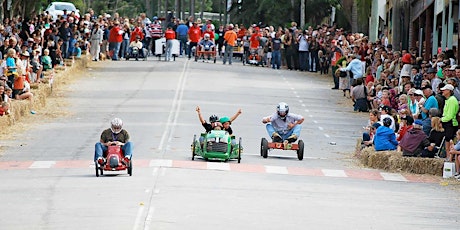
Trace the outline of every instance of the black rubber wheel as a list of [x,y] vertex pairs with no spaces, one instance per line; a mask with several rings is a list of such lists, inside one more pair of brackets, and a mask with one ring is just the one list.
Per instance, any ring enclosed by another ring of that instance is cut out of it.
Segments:
[[297,153],[298,160],[303,160],[304,154],[304,144],[303,140],[299,140],[298,144],[298,148]]
[[242,162],[241,161],[242,146],[242,139],[240,136],[239,140],[238,149],[238,163]]
[[129,176],[132,176],[132,161],[130,161],[127,168],[127,173],[128,171]]
[[261,155],[263,158],[267,158],[268,156],[268,141],[264,138],[262,138],[261,143]]
[[216,63],[216,59],[217,60],[215,56],[213,62]]
[[192,147],[192,161],[194,160],[196,153],[195,155],[196,148],[195,150],[196,135],[196,133],[193,138]]
[[97,161],[95,161],[95,171],[96,177],[99,177],[100,173],[99,175],[99,169]]

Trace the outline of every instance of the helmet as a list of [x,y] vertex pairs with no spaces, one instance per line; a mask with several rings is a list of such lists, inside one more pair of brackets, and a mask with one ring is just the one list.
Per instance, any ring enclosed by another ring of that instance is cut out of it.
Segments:
[[223,124],[226,122],[230,122],[230,118],[226,116],[221,118],[220,118],[219,122]]
[[391,118],[387,117],[383,119],[383,125],[386,127],[391,127],[389,126],[393,123],[392,122]]
[[285,102],[280,102],[277,107],[277,113],[280,118],[284,120],[289,111],[289,107],[288,104],[284,103]]
[[217,122],[219,119],[217,115],[211,115],[209,118],[209,122],[212,123]]
[[123,123],[121,119],[119,118],[114,118],[111,122],[111,131],[116,134],[120,133],[122,129]]
[[204,38],[207,39],[211,38],[210,37],[210,36],[207,32],[205,35],[204,33]]
[[159,17],[155,16],[151,19],[153,19],[153,21],[158,20],[158,18]]

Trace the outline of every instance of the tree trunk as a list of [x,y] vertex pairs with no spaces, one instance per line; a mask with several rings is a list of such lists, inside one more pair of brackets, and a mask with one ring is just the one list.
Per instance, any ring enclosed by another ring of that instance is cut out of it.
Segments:
[[296,8],[295,7],[295,0],[291,0],[291,10],[292,8],[291,13],[291,21],[295,21],[295,17],[294,13]]
[[200,11],[200,17],[203,21],[204,13],[204,4],[205,0],[201,0]]
[[352,13],[351,17],[352,21],[351,24],[352,29],[352,33],[354,33],[358,32],[358,5],[357,7],[358,0],[353,0]]
[[300,13],[300,29],[302,29],[303,31],[305,24],[305,0],[301,0]]
[[[190,11],[190,16],[193,16],[195,18],[195,0],[190,0],[190,9],[189,13]],[[195,20],[197,19],[193,19]]]
[[146,11],[147,17],[151,17],[152,15],[151,0],[145,0]]

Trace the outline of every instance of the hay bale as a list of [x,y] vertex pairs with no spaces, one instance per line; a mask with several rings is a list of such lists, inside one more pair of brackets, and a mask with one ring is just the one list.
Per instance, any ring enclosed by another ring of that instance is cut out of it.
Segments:
[[428,158],[410,157],[403,157],[401,152],[393,151],[375,151],[373,147],[366,147],[366,148],[358,150],[354,155],[363,165],[372,168],[386,170],[392,172],[403,172],[421,174],[429,174],[438,176],[442,176],[443,164],[444,163],[443,159]]
[[46,100],[52,93],[52,89],[49,84],[49,80],[52,74],[54,74],[53,79],[54,77],[53,83],[54,87],[64,84],[67,84],[69,80],[75,72],[86,68],[89,57],[87,57],[75,61],[72,66],[67,68],[63,69],[58,68],[58,74],[52,70],[44,71],[44,77],[39,84],[33,84],[33,88],[31,85],[31,91],[34,95],[34,99],[33,103],[28,100],[13,100],[10,107],[11,114],[0,117],[0,127],[2,127],[0,134],[9,132],[7,127],[10,127],[16,124],[17,121],[26,116],[29,116],[31,110],[38,109],[46,106]]

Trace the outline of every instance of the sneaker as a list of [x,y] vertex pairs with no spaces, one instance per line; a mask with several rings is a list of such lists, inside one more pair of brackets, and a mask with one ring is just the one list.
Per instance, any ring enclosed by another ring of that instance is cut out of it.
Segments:
[[101,157],[100,156],[97,160],[97,161],[99,165],[103,165],[105,162],[103,158]]
[[297,140],[297,136],[294,134],[293,134],[287,138],[288,142],[291,143],[295,142]]
[[125,160],[128,160],[129,161],[131,157],[132,156],[125,156]]
[[278,133],[274,132],[272,135],[272,138],[273,142],[281,143],[282,142],[282,138],[281,137]]

